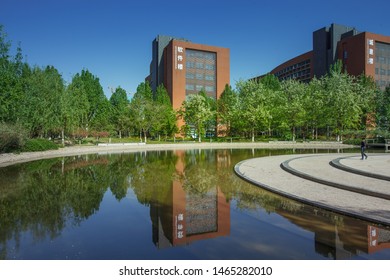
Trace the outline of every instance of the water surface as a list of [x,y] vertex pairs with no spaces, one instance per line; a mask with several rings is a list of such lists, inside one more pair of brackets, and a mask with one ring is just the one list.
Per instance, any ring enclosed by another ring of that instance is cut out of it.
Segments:
[[[245,182],[234,174],[233,168],[236,163],[247,158],[290,153],[313,153],[317,150],[273,150],[217,149],[213,150],[184,150],[74,156],[37,161],[0,168],[0,259],[217,259],[390,259],[390,228],[340,215],[302,204],[269,192]],[[319,152],[338,152],[323,150]]]

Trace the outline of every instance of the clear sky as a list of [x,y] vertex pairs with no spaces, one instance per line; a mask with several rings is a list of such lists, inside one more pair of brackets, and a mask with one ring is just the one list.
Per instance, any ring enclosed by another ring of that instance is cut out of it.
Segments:
[[384,0],[326,0],[321,1],[253,0],[164,0],[0,0],[0,22],[12,43],[13,52],[20,41],[25,60],[31,65],[43,66],[50,65],[56,67],[63,76],[64,80],[69,83],[74,75],[85,68],[98,77],[107,96],[111,95],[110,88],[123,87],[129,94],[129,98],[135,91],[137,86],[148,75],[152,52],[152,42],[158,34],[185,38],[195,43],[230,48],[231,84],[233,88],[238,80],[251,78],[268,72],[281,63],[287,60],[312,49],[312,32],[316,30],[334,23],[355,27],[359,30],[390,36],[390,0]]

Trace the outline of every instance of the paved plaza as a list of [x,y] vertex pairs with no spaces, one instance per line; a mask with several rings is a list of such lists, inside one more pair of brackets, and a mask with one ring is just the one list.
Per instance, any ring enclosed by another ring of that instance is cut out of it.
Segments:
[[385,225],[390,225],[390,154],[369,154],[367,160],[361,160],[360,154],[337,154],[286,155],[256,158],[243,161],[235,165],[235,172],[244,179],[256,185],[287,197],[315,206],[350,216]]

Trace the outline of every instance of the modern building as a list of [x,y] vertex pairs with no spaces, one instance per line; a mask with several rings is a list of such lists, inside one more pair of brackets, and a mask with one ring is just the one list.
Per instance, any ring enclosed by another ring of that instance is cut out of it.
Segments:
[[198,93],[203,89],[209,97],[218,99],[222,93],[226,85],[230,83],[230,52],[228,48],[217,47],[193,43],[185,39],[158,35],[152,44],[152,61],[150,67],[150,75],[145,79],[150,82],[153,91],[162,83],[168,91],[174,110],[180,108],[187,96]]
[[[356,76],[364,74],[373,78],[381,89],[385,89],[386,86],[390,85],[390,36],[380,35],[368,32],[361,32],[352,27],[335,24],[332,24],[328,27],[324,27],[313,32],[313,50],[300,55],[285,62],[273,69],[270,73],[275,75],[281,80],[293,78],[304,82],[308,82],[314,77],[321,77],[328,73],[329,69],[337,60],[341,60],[345,71],[350,74]],[[258,76],[257,79],[263,76]]]

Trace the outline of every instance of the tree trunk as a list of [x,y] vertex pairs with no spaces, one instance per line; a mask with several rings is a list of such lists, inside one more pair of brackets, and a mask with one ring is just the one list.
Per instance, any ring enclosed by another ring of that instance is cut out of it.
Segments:
[[292,134],[292,141],[294,142],[295,141],[295,137],[296,129],[294,125],[292,132],[293,136]]
[[61,134],[62,139],[61,140],[63,148],[65,146],[64,133],[64,129],[62,129]]

